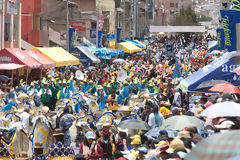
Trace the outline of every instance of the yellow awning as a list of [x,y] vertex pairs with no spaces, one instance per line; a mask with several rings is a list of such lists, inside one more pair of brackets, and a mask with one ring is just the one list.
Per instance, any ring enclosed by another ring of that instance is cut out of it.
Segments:
[[73,65],[78,65],[79,63],[79,59],[74,56],[62,48],[60,47],[48,47],[50,48],[44,47],[37,47],[36,49],[44,55],[55,62],[56,64],[55,66],[57,67]]
[[108,46],[108,48],[113,49],[115,49],[115,41],[109,41]]
[[130,42],[120,42],[122,43],[118,43],[120,44],[120,48],[118,48],[124,51],[124,53],[130,53],[139,52],[143,50],[132,43]]
[[143,49],[146,49],[146,45],[141,42],[142,41],[134,40],[135,41],[139,43],[144,46]]

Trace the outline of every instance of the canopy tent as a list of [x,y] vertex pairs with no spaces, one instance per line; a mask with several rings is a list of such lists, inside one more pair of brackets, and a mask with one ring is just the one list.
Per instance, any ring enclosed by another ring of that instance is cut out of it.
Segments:
[[141,48],[146,49],[146,45],[145,45],[139,41],[135,40],[122,39],[123,42],[128,42],[132,43],[138,47]]
[[33,58],[27,54],[24,53],[21,49],[15,48],[6,48],[0,51],[0,63],[6,64],[13,63],[22,65],[26,65],[23,67],[26,69],[30,69],[41,68],[42,64],[37,61]]
[[110,59],[113,57],[111,56],[115,56],[118,57],[119,55],[124,56],[124,52],[125,51],[116,49],[102,48],[97,48],[93,46],[87,48],[91,51],[93,51],[91,52],[95,54],[93,55],[95,55],[100,59]]
[[120,48],[120,49],[124,51],[124,53],[129,53],[140,52],[143,50],[132,43],[130,42],[121,42],[120,44],[119,42]]
[[100,63],[100,59],[99,59],[94,55],[92,54],[90,50],[86,47],[82,46],[77,46],[76,48],[79,52],[78,57],[79,55],[79,59],[81,63]]
[[43,55],[36,50],[25,50],[27,51],[22,51],[26,54],[27,54],[33,58],[37,61],[42,64],[42,67],[40,68],[46,68],[44,69],[51,68],[55,67],[55,62],[48,58]]
[[21,65],[13,63],[10,63],[6,64],[0,64],[0,70],[13,70],[25,67],[25,65]]
[[146,49],[147,47],[147,45],[142,42],[138,40],[133,40],[137,42],[138,42],[138,43],[143,45],[143,49]]
[[208,65],[200,69],[195,73],[185,79],[180,82],[179,87],[180,88],[181,88],[183,92],[195,92],[195,89],[201,82],[211,80],[225,80],[233,84],[234,85],[240,85],[240,80],[239,82],[240,77],[235,72],[234,74],[234,69],[238,67],[238,65],[236,65],[229,59],[233,56],[236,55],[236,52],[228,52],[230,53],[225,53],[225,54],[218,58]]
[[56,63],[55,66],[58,67],[73,65],[78,65],[79,63],[79,59],[74,56],[62,48],[60,47],[52,47],[48,48],[42,47],[39,47],[35,48],[35,49],[45,56],[52,60]]
[[205,26],[150,26],[150,31],[151,33],[158,32],[174,33],[187,32],[194,32],[192,33],[203,32],[201,33],[205,32]]

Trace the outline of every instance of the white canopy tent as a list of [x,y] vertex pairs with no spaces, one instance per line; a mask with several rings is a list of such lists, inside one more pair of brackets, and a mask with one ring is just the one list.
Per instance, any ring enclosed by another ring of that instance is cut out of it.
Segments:
[[201,33],[206,31],[205,28],[205,26],[150,26],[150,32],[153,33],[159,32],[170,33],[186,32],[193,32],[197,33],[195,32]]

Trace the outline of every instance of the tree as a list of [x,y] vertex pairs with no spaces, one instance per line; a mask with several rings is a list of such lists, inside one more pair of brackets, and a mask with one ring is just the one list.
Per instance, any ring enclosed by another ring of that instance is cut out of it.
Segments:
[[192,10],[190,6],[188,7],[187,8],[187,9],[182,8],[181,10],[180,8],[180,13],[176,15],[176,16],[172,23],[173,26],[194,26],[199,25],[199,21],[197,17],[197,14]]

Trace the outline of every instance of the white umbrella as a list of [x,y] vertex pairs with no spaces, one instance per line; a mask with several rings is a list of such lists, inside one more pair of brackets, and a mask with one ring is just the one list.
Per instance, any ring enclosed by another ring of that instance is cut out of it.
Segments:
[[112,62],[115,63],[125,63],[126,61],[122,59],[116,59]]
[[228,101],[228,102],[217,103],[213,105],[212,105],[204,110],[201,114],[201,116],[212,117],[240,117],[240,104],[233,102]]

